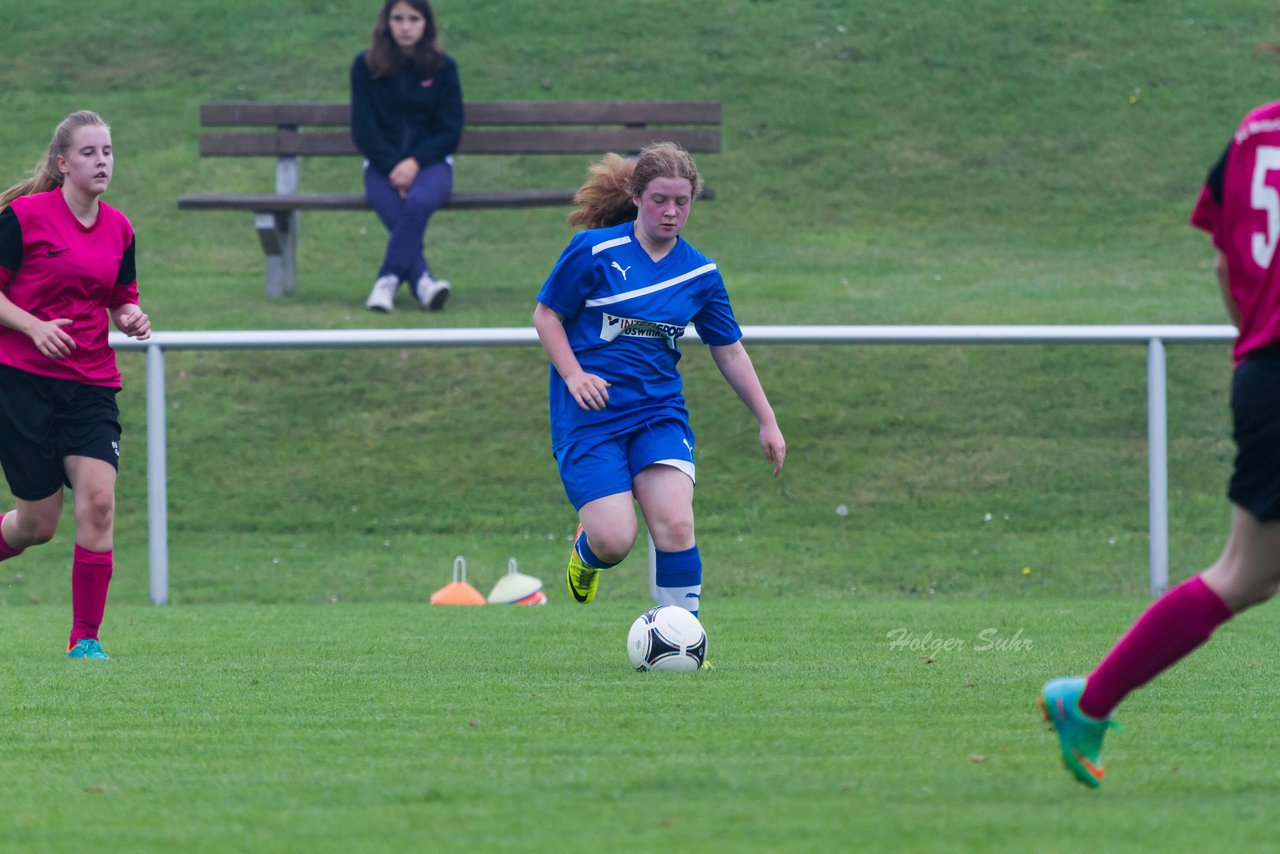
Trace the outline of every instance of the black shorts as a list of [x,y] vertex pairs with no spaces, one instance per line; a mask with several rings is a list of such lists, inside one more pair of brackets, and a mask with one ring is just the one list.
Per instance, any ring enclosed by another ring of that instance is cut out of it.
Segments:
[[1237,456],[1228,492],[1231,501],[1262,522],[1280,520],[1280,345],[1250,353],[1234,373],[1231,398]]
[[0,462],[12,493],[18,499],[36,501],[51,496],[65,485],[71,485],[66,476],[64,457],[75,455],[104,460],[117,468],[121,433],[118,407],[115,399],[118,389],[41,376],[0,365]]

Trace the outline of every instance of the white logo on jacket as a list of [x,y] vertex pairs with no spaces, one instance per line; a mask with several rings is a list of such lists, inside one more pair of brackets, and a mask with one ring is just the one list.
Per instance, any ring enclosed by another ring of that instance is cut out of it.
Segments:
[[630,268],[630,266],[625,268],[621,267],[617,261],[614,261],[610,263],[612,267],[617,269],[621,274],[625,282],[627,277],[627,272]]

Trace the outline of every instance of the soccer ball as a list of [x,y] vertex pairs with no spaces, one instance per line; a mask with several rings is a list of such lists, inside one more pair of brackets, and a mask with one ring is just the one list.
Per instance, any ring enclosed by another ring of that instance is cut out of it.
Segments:
[[707,646],[706,634],[697,617],[687,610],[676,605],[661,605],[650,609],[635,620],[630,629],[628,637],[628,652],[631,663],[637,671],[689,672],[697,670],[704,662]]

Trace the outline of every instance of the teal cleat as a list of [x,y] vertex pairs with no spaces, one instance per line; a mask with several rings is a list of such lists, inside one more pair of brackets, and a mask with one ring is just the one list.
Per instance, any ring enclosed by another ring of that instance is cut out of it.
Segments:
[[109,660],[110,656],[105,652],[97,639],[83,638],[67,649],[66,658],[82,660]]
[[1058,734],[1064,764],[1079,781],[1092,788],[1101,787],[1104,777],[1104,770],[1098,759],[1106,729],[1119,726],[1110,719],[1099,721],[1089,718],[1078,708],[1078,700],[1085,687],[1085,679],[1080,677],[1065,677],[1052,680],[1045,685],[1038,703],[1045,718]]

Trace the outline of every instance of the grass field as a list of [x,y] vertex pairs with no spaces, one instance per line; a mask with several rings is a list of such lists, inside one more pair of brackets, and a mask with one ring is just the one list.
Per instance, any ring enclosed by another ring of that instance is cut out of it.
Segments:
[[[701,162],[720,197],[695,209],[687,234],[724,269],[742,323],[1000,323],[1221,322],[1207,240],[1184,225],[1199,185],[1241,112],[1264,97],[1274,71],[1275,14],[1253,2],[1219,2],[1209,16],[1195,3],[1100,2],[1047,10],[987,0],[966,4],[911,2],[889,11],[865,2],[794,4],[732,0],[690,8],[663,0],[646,5],[643,27],[613,4],[511,2],[500,19],[464,4],[441,3],[441,26],[470,98],[717,98],[725,107],[724,151]],[[735,594],[774,588],[783,559],[812,589],[934,590],[1022,595],[1024,565],[1058,592],[1141,593],[1146,523],[1142,352],[1136,348],[763,348],[754,355],[793,451],[783,481],[770,480],[743,410],[696,347],[688,348],[688,387],[703,460],[698,521]],[[384,587],[344,582],[387,561],[430,574],[462,551],[482,566],[503,567],[510,556],[543,573],[553,570],[574,525],[547,454],[543,359],[536,350],[500,352],[196,353],[169,356],[174,601],[278,600],[399,599],[402,573]],[[184,190],[264,190],[273,165],[196,156],[197,112],[201,101],[344,99],[347,63],[365,41],[371,12],[357,5],[228,0],[196,21],[163,3],[104,0],[102,34],[88,51],[95,73],[73,66],[31,76],[62,27],[35,7],[15,4],[13,62],[0,70],[0,109],[19,120],[0,124],[0,158],[16,175],[36,159],[52,126],[67,110],[91,104],[114,124],[119,162],[110,197],[137,225],[143,298],[157,329],[296,328],[528,325],[536,290],[568,236],[560,210],[442,214],[430,227],[432,259],[458,290],[443,316],[404,311],[380,318],[361,309],[383,241],[373,218],[361,212],[303,217],[299,294],[270,304],[262,298],[261,257],[247,214],[176,212]],[[1198,570],[1217,550],[1227,426],[1225,347],[1171,351],[1173,574]],[[145,552],[141,357],[127,354],[119,550],[126,565],[139,566]],[[461,160],[460,188],[576,184],[587,163],[572,158]],[[53,547],[26,561],[26,585],[0,588],[7,603],[61,602],[64,555]],[[303,189],[356,189],[356,163],[307,161]],[[278,584],[275,536],[314,554],[299,584]],[[651,78],[640,32],[663,47],[662,81]],[[122,573],[120,601],[146,601],[138,573]],[[307,576],[332,572],[338,581],[305,587]],[[119,44],[131,59],[114,62],[105,46]]]
[[[1120,709],[1128,731],[1108,737],[1106,789],[1091,793],[1069,780],[1030,703],[1045,678],[1087,669],[1146,603],[1146,422],[1140,347],[757,347],[752,352],[790,444],[784,477],[770,479],[748,418],[699,346],[682,361],[699,447],[698,524],[713,668],[683,679],[633,674],[622,641],[648,597],[639,554],[608,578],[596,606],[571,609],[557,585],[574,523],[548,452],[544,358],[535,349],[168,354],[172,606],[147,606],[143,360],[122,354],[124,443],[106,667],[71,666],[59,656],[69,614],[70,520],[54,542],[0,566],[0,851],[608,850],[679,845],[694,851],[1263,849],[1271,845],[1275,689],[1265,677],[1279,629],[1265,609],[1225,628],[1215,642]],[[615,2],[511,0],[496,7],[442,0],[436,6],[468,99],[714,99],[724,103],[724,151],[699,162],[718,199],[695,207],[686,235],[722,266],[741,323],[1221,323],[1208,240],[1185,225],[1201,181],[1245,109],[1273,97],[1280,26],[1276,6],[1244,0],[1011,4],[1003,0]],[[9,39],[0,69],[0,186],[24,176],[67,111],[91,106],[113,124],[118,166],[109,197],[136,225],[143,300],[158,330],[527,326],[537,289],[569,235],[561,210],[441,214],[428,235],[433,266],[457,287],[447,313],[374,316],[361,309],[384,242],[371,214],[304,216],[297,296],[264,301],[260,253],[248,214],[177,212],[181,192],[267,190],[272,163],[211,162],[195,155],[200,102],[344,100],[349,60],[364,46],[376,4],[231,0],[196,7],[149,0],[102,0],[87,23],[17,0],[0,0]],[[1171,577],[1177,582],[1215,558],[1228,520],[1223,488],[1230,463],[1227,348],[1169,349]],[[547,608],[429,608],[458,553],[486,593],[511,558],[549,584]],[[586,161],[461,158],[459,189],[576,185]],[[303,190],[356,191],[355,162],[306,162]]]
[[[817,602],[789,596],[767,604],[728,600],[706,610],[712,668],[689,676],[631,673],[623,648],[630,606],[421,610],[419,605],[116,607],[115,660],[103,666],[69,666],[52,655],[61,635],[36,608],[7,614],[4,660],[6,737],[0,745],[5,850],[601,851],[658,847],[695,851],[1078,850],[1082,828],[1099,851],[1262,850],[1271,842],[1270,806],[1277,791],[1269,753],[1273,691],[1259,676],[1280,638],[1274,620],[1245,616],[1190,665],[1140,693],[1122,717],[1127,730],[1109,737],[1107,788],[1091,793],[1069,779],[1031,703],[1041,675],[1068,670],[1105,650],[1098,641],[1130,618],[1136,603],[1044,599],[1033,602]],[[1229,715],[1212,702],[1222,692],[1233,696]]]

